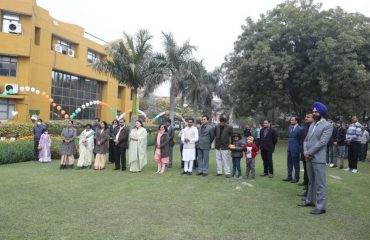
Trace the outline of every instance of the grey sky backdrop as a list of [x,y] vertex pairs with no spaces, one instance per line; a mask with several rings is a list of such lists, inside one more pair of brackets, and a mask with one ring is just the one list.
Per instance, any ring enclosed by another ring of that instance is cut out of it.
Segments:
[[[82,26],[86,31],[108,41],[115,40],[122,37],[123,30],[133,35],[138,29],[147,28],[154,37],[153,43],[155,51],[162,51],[162,40],[161,31],[173,33],[176,40],[179,44],[188,39],[198,48],[196,58],[204,60],[206,68],[210,71],[222,64],[225,55],[233,51],[233,43],[241,32],[241,26],[249,15],[256,21],[260,14],[272,9],[284,0],[162,0],[133,0],[129,1],[109,0],[37,0],[38,5],[48,10],[51,16],[61,21],[72,23]],[[359,12],[370,17],[370,0],[321,0],[324,9],[332,8],[339,6],[348,12]],[[168,83],[156,90],[155,94],[161,96],[169,96]]]

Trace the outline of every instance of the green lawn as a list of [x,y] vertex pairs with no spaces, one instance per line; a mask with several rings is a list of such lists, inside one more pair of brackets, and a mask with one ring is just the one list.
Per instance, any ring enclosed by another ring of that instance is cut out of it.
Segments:
[[[330,239],[369,239],[370,229],[370,162],[359,163],[359,174],[354,174],[335,169],[328,169],[327,174],[329,190],[327,214],[315,216],[309,214],[310,209],[296,207],[301,198],[295,195],[302,190],[295,184],[282,182],[286,172],[286,146],[280,145],[274,155],[275,175],[273,179],[258,177],[262,170],[262,162],[259,155],[256,160],[257,181],[228,179],[215,176],[215,163],[214,150],[211,155],[211,168],[209,177],[186,176],[180,175],[178,145],[176,145],[176,166],[162,175],[155,174],[156,168],[151,154],[149,154],[149,164],[142,173],[136,174],[112,170],[114,165],[109,164],[106,170],[99,172],[92,170],[58,170],[59,161],[46,164],[27,162],[0,166],[1,193],[0,198],[0,239],[105,239]],[[243,175],[245,170],[245,160],[242,165]],[[147,153],[152,153],[154,148],[149,148]],[[330,176],[340,176],[340,180]],[[253,187],[244,184],[249,182]]]

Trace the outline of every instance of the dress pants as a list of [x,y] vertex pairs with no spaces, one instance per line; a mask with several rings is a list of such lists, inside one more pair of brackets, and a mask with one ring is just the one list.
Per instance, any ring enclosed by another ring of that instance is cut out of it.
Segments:
[[265,174],[273,174],[273,164],[272,155],[272,151],[267,151],[269,150],[262,149],[261,152],[261,156],[263,161],[264,173]]
[[191,174],[193,167],[193,160],[188,160],[190,161],[184,161],[184,172],[190,172]]
[[326,173],[326,165],[323,163],[314,163],[310,160],[306,161],[307,172],[309,180],[307,195],[306,199],[306,203],[310,203],[315,204],[316,208],[316,209],[325,210],[326,208],[327,196]]
[[289,151],[287,153],[287,168],[288,172],[287,177],[288,179],[292,179],[293,166],[295,171],[295,175],[294,179],[296,180],[299,180],[300,176],[300,169],[299,156],[299,152],[295,152]]
[[118,169],[119,169],[121,166],[122,170],[126,170],[126,148],[115,145],[114,147],[115,155],[114,159],[115,161],[115,168]]
[[217,172],[218,174],[222,174],[223,171],[222,166],[223,164],[225,174],[228,175],[230,175],[230,163],[229,154],[229,150],[217,150],[216,148],[216,156]]
[[109,141],[109,162],[114,163],[114,142],[111,138]]
[[360,142],[354,141],[348,145],[348,156],[349,168],[352,169],[357,169],[357,165],[360,152],[361,145]]
[[198,149],[198,172],[200,173],[204,173],[208,174],[209,164],[209,149]]
[[173,159],[173,146],[170,146],[169,156],[169,160],[168,167],[171,168],[172,167]]
[[39,152],[38,147],[39,143],[39,139],[34,139],[34,159],[38,161],[39,159]]
[[183,148],[184,144],[182,142],[180,145],[181,162],[181,168],[184,168],[184,161],[181,159],[183,159],[182,154],[183,156]]

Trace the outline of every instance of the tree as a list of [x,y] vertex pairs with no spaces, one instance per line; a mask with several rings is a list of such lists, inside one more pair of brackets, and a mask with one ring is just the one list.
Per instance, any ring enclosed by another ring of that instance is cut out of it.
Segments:
[[170,81],[170,118],[172,122],[174,122],[175,100],[176,97],[183,92],[184,88],[184,81],[186,77],[190,74],[191,69],[195,69],[197,63],[192,57],[193,51],[197,49],[191,45],[189,41],[184,42],[182,46],[178,46],[174,39],[173,35],[170,33],[166,33],[162,32],[164,39],[164,54],[160,53],[155,54],[156,64],[162,68],[162,72],[164,76],[160,79],[156,79],[155,81],[151,81],[150,86],[147,86],[147,92],[150,92],[162,83],[166,81]]
[[[362,15],[347,13],[339,8],[322,11],[320,3],[314,5],[312,0],[287,1],[261,16],[257,23],[247,17],[246,24],[242,27],[243,32],[235,43],[234,52],[228,56],[225,64],[230,82],[235,104],[241,112],[249,114],[255,111],[262,111],[266,117],[277,109],[302,116],[315,100],[319,100],[328,103],[331,115],[357,113],[370,103],[370,98],[363,99],[369,90],[370,86],[369,64],[370,52],[370,19]],[[357,101],[361,95],[363,102]]]
[[119,83],[124,84],[133,89],[133,93],[132,116],[136,116],[131,119],[131,127],[133,127],[134,121],[137,117],[137,97],[138,89],[143,88],[152,81],[158,81],[162,76],[157,64],[152,58],[152,45],[148,42],[153,38],[147,30],[139,30],[136,34],[134,38],[126,33],[124,33],[125,41],[121,41],[113,44],[107,49],[108,57],[92,66],[98,72],[107,74],[116,79]]

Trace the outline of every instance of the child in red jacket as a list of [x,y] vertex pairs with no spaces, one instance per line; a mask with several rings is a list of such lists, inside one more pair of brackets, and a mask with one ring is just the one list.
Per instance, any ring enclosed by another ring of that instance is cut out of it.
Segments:
[[257,146],[253,143],[254,139],[251,135],[247,138],[247,142],[243,147],[243,151],[245,152],[246,160],[246,176],[247,180],[249,177],[250,172],[251,174],[251,178],[254,179],[255,179],[255,157],[257,154],[259,150]]

